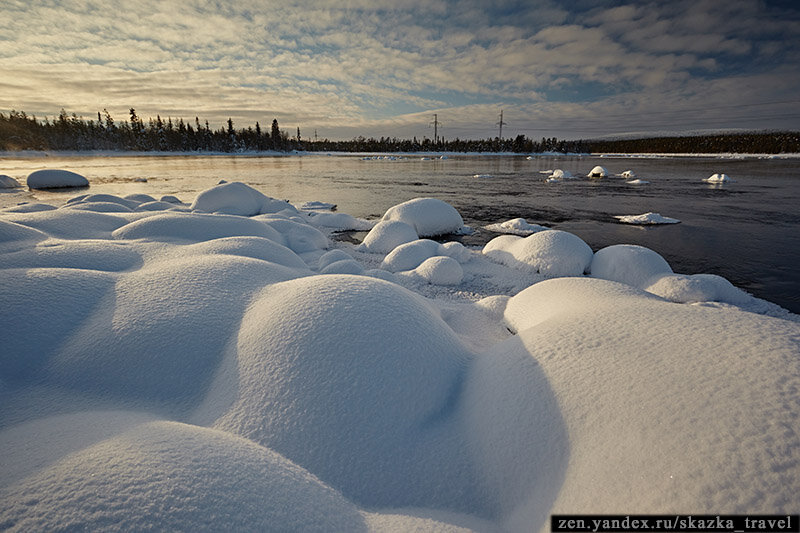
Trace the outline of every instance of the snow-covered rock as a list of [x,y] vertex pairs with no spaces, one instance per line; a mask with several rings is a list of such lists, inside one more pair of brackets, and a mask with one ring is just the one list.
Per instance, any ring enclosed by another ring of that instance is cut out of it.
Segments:
[[434,285],[456,285],[460,284],[463,278],[463,270],[459,262],[451,257],[443,256],[434,256],[423,261],[419,266],[414,269],[414,272],[423,279]]
[[422,262],[431,257],[444,254],[443,246],[439,243],[428,239],[418,239],[395,247],[383,260],[381,267],[392,272],[396,272],[412,270],[419,266]]
[[726,183],[736,181],[732,179],[726,174],[722,173],[716,173],[705,179],[703,181],[710,183]]
[[16,188],[21,186],[17,180],[7,175],[0,174],[0,189],[11,188]]
[[665,274],[657,277],[644,289],[649,292],[678,303],[721,302],[737,305],[744,304],[753,299],[750,295],[734,286],[727,280],[720,276],[709,274],[684,275],[680,274]]
[[397,220],[381,220],[371,229],[362,242],[362,247],[368,251],[375,253],[388,253],[400,245],[419,239],[419,235],[413,226],[404,222]]
[[89,181],[83,176],[71,171],[59,169],[43,169],[32,172],[28,176],[26,181],[28,188],[33,189],[64,188],[89,187]]
[[191,205],[191,210],[207,213],[222,213],[232,215],[251,216],[260,214],[277,213],[282,211],[297,213],[296,209],[287,202],[268,197],[259,191],[241,182],[225,182],[200,193]]
[[609,246],[597,251],[591,261],[590,273],[592,277],[624,283],[643,290],[650,285],[655,277],[659,277],[665,274],[672,274],[672,269],[664,258],[656,252],[648,248],[630,244]]
[[515,235],[526,236],[536,232],[551,229],[537,224],[529,224],[525,218],[515,218],[506,221],[485,226],[485,229],[499,233],[503,233]]
[[433,198],[416,198],[389,208],[383,216],[382,221],[401,221],[413,227],[420,237],[427,237],[460,232],[464,226],[463,219],[456,209],[449,204],[441,200]]
[[578,276],[583,274],[588,268],[592,260],[592,249],[582,240],[573,234],[558,230],[544,230],[524,238],[511,235],[502,235],[488,242],[483,250],[483,254],[510,267],[530,270],[548,276]]
[[595,166],[588,172],[588,177],[593,178],[600,178],[607,177],[608,173],[607,169],[601,166]]
[[673,218],[665,217],[658,213],[649,212],[639,215],[618,215],[613,217],[623,223],[641,225],[675,224],[680,222],[680,220]]

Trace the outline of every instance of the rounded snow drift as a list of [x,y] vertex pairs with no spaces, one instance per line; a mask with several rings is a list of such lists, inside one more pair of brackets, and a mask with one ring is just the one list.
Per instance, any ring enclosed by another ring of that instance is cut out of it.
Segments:
[[417,240],[419,237],[414,227],[404,222],[393,220],[382,220],[375,225],[366,236],[361,244],[369,251],[375,253],[389,253],[397,247],[403,244]]
[[403,483],[419,483],[419,478],[409,481],[409,466],[422,460],[415,443],[423,439],[427,427],[444,416],[470,356],[453,332],[421,297],[397,285],[370,277],[346,275],[318,275],[270,285],[254,300],[243,319],[238,340],[238,398],[213,426],[232,431],[285,455],[351,497],[376,504],[414,491]]
[[608,170],[601,166],[596,166],[588,173],[588,177],[593,178],[602,178],[608,176]]
[[430,283],[436,285],[456,285],[460,284],[463,278],[463,270],[459,262],[451,257],[441,256],[436,256],[427,259],[420,264],[414,271],[418,275]]
[[89,187],[89,181],[83,176],[74,172],[58,169],[44,169],[35,171],[28,175],[27,180],[27,186],[31,189],[64,188]]
[[405,222],[414,228],[420,237],[426,237],[458,232],[464,225],[462,217],[454,207],[444,201],[433,198],[416,198],[389,208],[383,216],[382,221],[393,220]]
[[20,187],[19,182],[15,179],[7,175],[0,175],[0,189],[7,188],[15,188]]
[[642,289],[646,288],[654,277],[666,274],[672,274],[672,269],[664,258],[656,252],[648,248],[636,245],[622,244],[605,247],[595,253],[591,263],[590,271],[593,277],[624,283]]
[[502,235],[489,242],[484,248],[483,253],[493,259],[513,268],[518,268],[530,270],[549,276],[578,276],[583,274],[588,268],[592,260],[592,250],[583,240],[573,234],[558,230],[545,230],[533,234],[525,238],[511,235]]

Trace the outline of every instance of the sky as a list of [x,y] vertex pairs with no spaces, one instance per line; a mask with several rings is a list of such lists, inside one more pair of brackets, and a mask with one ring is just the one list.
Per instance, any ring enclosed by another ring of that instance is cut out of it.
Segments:
[[303,138],[399,137],[485,138],[499,136],[502,111],[502,137],[578,139],[718,130],[800,129],[800,4],[794,1],[700,0],[653,2],[514,0],[318,0],[312,1],[219,0],[143,0],[121,3],[116,0],[1,0],[0,15],[0,112],[23,111],[41,118],[57,116],[61,109],[92,120],[106,108],[116,121],[126,120],[132,107],[145,120],[156,117],[207,121],[216,129],[232,118],[236,129],[277,121],[293,137],[299,127]]

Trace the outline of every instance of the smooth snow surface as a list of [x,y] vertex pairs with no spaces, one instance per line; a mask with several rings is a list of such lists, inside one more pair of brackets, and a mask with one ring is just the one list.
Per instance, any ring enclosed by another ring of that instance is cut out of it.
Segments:
[[547,532],[550,513],[796,513],[800,478],[800,318],[708,274],[676,274],[655,250],[623,244],[593,251],[574,234],[546,229],[525,237],[501,234],[481,250],[418,237],[428,231],[450,231],[463,224],[443,201],[409,202],[375,225],[360,246],[329,239],[339,225],[315,224],[326,212],[311,216],[246,185],[229,182],[203,192],[192,204],[140,195],[83,194],[58,207],[27,203],[0,214],[0,450],[0,529],[12,531],[105,530],[178,530],[403,532],[408,531]]
[[645,225],[672,224],[679,223],[681,220],[663,216],[659,213],[648,212],[640,215],[619,215],[614,217],[623,223],[630,224]]
[[547,227],[536,224],[529,224],[525,218],[515,218],[506,221],[485,226],[485,229],[499,233],[503,233],[524,236],[549,229]]
[[28,175],[26,182],[28,187],[32,189],[63,188],[88,187],[90,182],[83,176],[72,171],[57,169],[44,169],[35,171]]
[[389,208],[383,216],[383,221],[402,221],[412,226],[420,237],[427,237],[460,232],[464,226],[462,217],[455,208],[441,200],[433,198],[416,198]]
[[581,275],[587,270],[592,260],[592,250],[585,242],[573,234],[558,230],[544,230],[523,238],[518,236],[506,235],[498,237],[487,243],[483,250],[484,254],[493,259],[514,268],[527,268],[547,276],[562,276]]
[[7,175],[0,174],[0,189],[7,188],[16,188],[21,186],[17,180]]

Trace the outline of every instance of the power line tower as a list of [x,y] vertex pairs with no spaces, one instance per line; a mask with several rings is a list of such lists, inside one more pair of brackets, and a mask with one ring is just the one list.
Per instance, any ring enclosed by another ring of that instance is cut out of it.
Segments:
[[499,117],[499,121],[496,125],[500,126],[499,127],[499,132],[498,136],[501,141],[502,139],[502,131],[503,125],[508,125],[507,123],[503,121],[503,110],[501,110]]
[[442,124],[438,121],[438,114],[434,114],[434,120],[428,126],[433,125],[434,127],[434,131],[435,143],[437,144],[439,143],[438,130],[438,126]]

